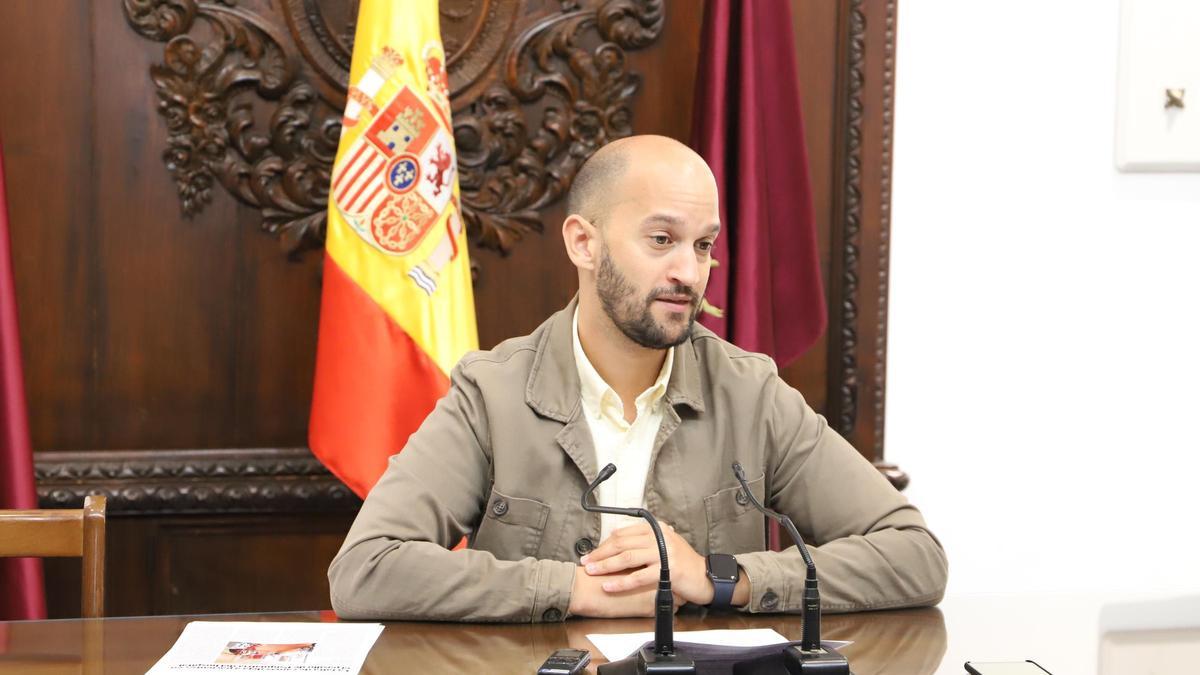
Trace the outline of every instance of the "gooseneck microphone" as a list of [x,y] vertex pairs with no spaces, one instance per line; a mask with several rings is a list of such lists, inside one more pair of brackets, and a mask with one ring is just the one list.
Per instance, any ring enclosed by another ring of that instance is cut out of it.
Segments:
[[648,522],[654,533],[659,552],[661,570],[655,603],[655,637],[653,650],[641,649],[633,663],[633,657],[601,666],[598,670],[602,673],[622,672],[626,670],[639,673],[696,673],[694,662],[675,652],[673,633],[674,608],[666,544],[659,525],[654,516],[646,509],[610,507],[588,504],[589,498],[599,485],[611,477],[617,470],[615,464],[609,463],[600,472],[581,497],[581,506],[585,511],[644,518]]
[[822,648],[820,636],[820,600],[816,567],[808,550],[791,519],[764,506],[753,493],[747,483],[744,471],[739,462],[732,463],[732,469],[746,496],[756,509],[781,524],[795,543],[807,568],[803,596],[802,637],[799,649],[789,648],[788,672],[850,673],[847,659],[835,651]]

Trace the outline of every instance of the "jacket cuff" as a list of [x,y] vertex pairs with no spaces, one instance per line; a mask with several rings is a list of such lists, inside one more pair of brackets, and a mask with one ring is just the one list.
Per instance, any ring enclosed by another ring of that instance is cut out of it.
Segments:
[[559,622],[567,618],[572,588],[577,565],[573,562],[550,560],[538,560],[531,622]]
[[790,581],[792,577],[781,567],[778,552],[754,552],[734,555],[750,585],[749,602],[739,610],[752,613],[789,611],[802,607],[802,593],[797,593],[794,604]]

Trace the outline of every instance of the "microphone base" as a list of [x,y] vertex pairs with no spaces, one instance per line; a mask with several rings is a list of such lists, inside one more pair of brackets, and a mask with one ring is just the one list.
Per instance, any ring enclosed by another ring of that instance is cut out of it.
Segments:
[[642,648],[637,655],[632,655],[623,659],[598,666],[598,675],[642,675],[650,673],[678,675],[687,674],[693,675],[697,672],[694,661],[678,653],[668,656],[656,653],[652,647],[647,646]]
[[819,648],[815,650],[803,650],[796,646],[791,646],[784,650],[784,665],[790,675],[812,674],[851,675],[846,657],[837,652],[823,648]]

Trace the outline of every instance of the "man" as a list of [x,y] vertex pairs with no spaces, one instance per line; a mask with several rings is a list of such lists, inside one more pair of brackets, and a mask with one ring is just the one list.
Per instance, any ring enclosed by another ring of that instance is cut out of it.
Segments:
[[[599,504],[647,507],[664,524],[676,602],[759,611],[792,611],[801,608],[804,565],[794,547],[782,552],[765,551],[764,520],[742,492],[729,466],[740,460],[755,496],[791,517],[812,545],[827,612],[932,604],[941,599],[946,579],[946,556],[917,511],[782,380],[770,358],[742,351],[694,323],[712,264],[710,252],[720,229],[716,182],[703,160],[684,145],[665,137],[645,136],[619,140],[600,149],[582,167],[571,190],[562,231],[568,256],[578,269],[578,297],[531,334],[465,357],[452,372],[450,389],[368,496],[329,572],[333,607],[343,618],[488,621],[556,621],[571,615],[612,617],[652,615],[659,554],[647,525],[583,511],[579,498],[602,466],[613,461],[619,471],[597,491]],[[715,564],[731,564],[738,572],[737,583],[714,582],[707,572],[710,553]],[[447,550],[469,533],[468,550]]]

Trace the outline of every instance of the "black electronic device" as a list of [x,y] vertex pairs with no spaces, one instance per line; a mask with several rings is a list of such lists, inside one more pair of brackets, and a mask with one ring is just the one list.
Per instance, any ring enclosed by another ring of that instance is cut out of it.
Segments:
[[740,575],[739,566],[735,557],[728,554],[712,553],[706,557],[706,570],[714,589],[714,596],[708,607],[714,609],[730,609],[733,594]]
[[966,662],[964,666],[967,672],[973,675],[1051,675],[1048,671],[1032,660],[1016,662]]
[[590,661],[590,651],[568,648],[555,650],[537,671],[537,675],[578,675],[583,672]]
[[790,518],[765,507],[751,491],[740,463],[735,461],[732,465],[733,471],[750,503],[758,510],[781,524],[794,541],[807,567],[803,599],[803,621],[801,645],[785,648],[785,665],[789,673],[825,673],[850,675],[847,658],[835,651],[821,647],[820,632],[820,600],[816,567],[802,539]]
[[602,675],[614,675],[618,673],[670,673],[675,674],[696,673],[695,663],[683,655],[676,653],[673,637],[674,607],[666,545],[658,522],[650,512],[641,508],[624,508],[589,505],[588,499],[600,484],[612,476],[616,471],[615,465],[609,462],[601,471],[581,497],[581,504],[585,511],[645,518],[651,527],[659,549],[661,572],[655,602],[655,639],[652,647],[643,647],[637,655],[599,666],[598,672]]

